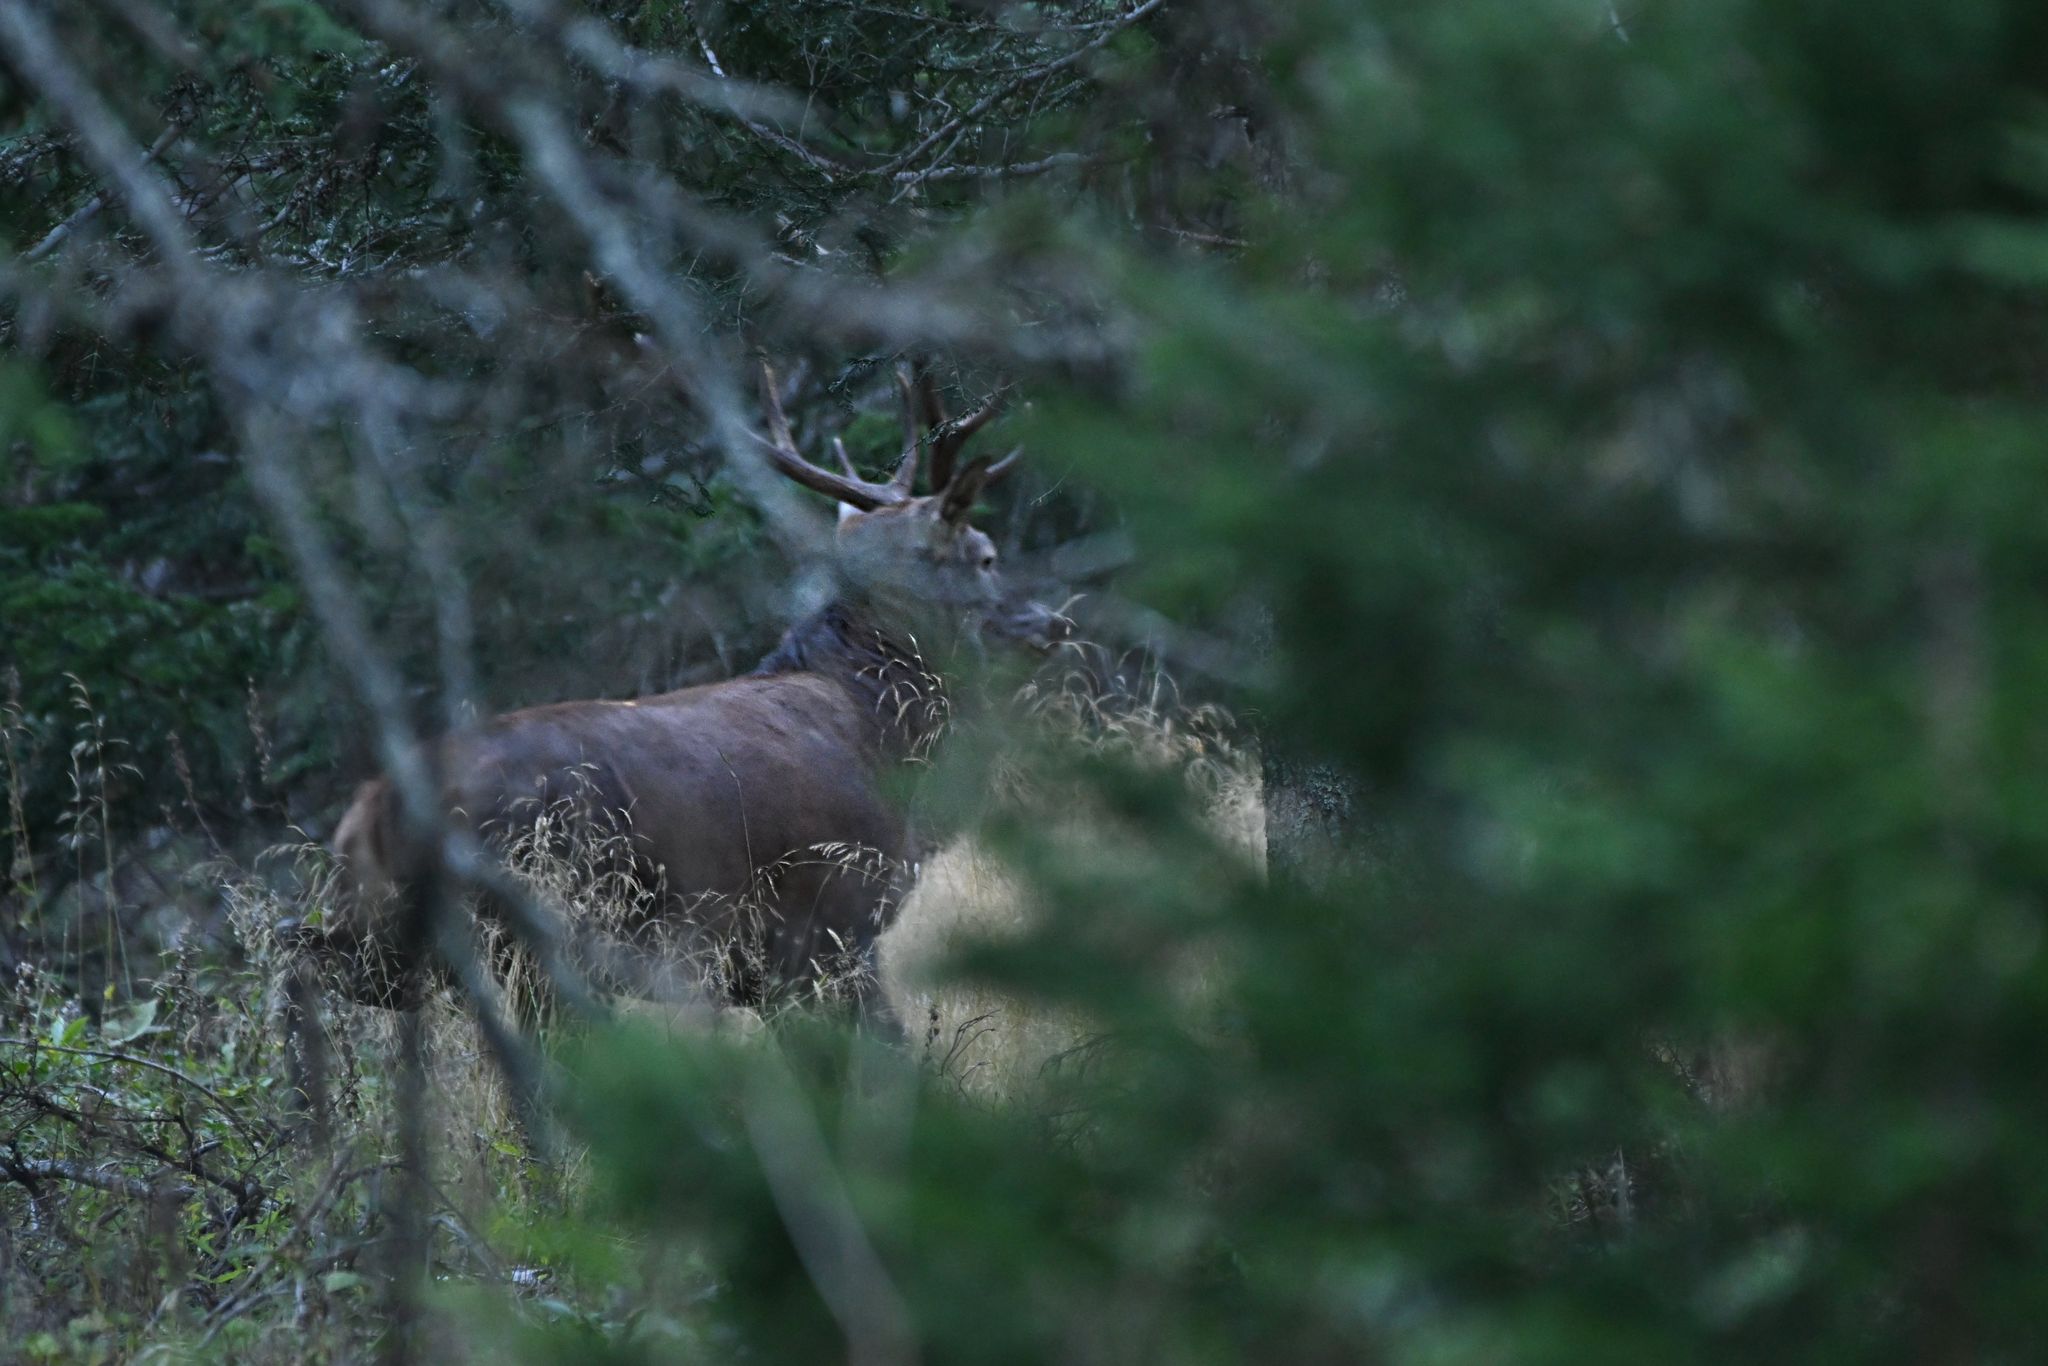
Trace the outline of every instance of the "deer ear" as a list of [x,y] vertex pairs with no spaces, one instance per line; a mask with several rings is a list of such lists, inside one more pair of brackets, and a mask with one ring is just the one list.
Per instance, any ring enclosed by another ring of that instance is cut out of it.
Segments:
[[846,522],[859,515],[861,510],[847,502],[838,502],[837,507],[837,522],[842,525]]
[[991,462],[985,457],[980,457],[961,467],[944,489],[941,506],[941,517],[949,523],[964,524],[988,478]]

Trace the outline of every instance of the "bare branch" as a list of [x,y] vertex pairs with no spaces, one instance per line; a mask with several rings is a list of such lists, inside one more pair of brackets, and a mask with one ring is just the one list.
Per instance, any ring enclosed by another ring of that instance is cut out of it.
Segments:
[[[108,204],[107,193],[103,191],[91,196],[71,214],[55,226],[23,255],[23,259],[32,262],[43,259],[97,215]],[[184,133],[187,123],[180,119],[168,125],[144,153],[140,165],[146,166],[155,160]]]
[[219,1093],[180,1070],[155,1060],[120,1051],[62,1046],[26,1038],[0,1037],[0,1045],[118,1062],[154,1071],[171,1077],[206,1097],[235,1127],[252,1137],[256,1136],[254,1130]]
[[913,163],[932,149],[979,120],[998,104],[1026,86],[1073,65],[1113,40],[1117,35],[1159,10],[1166,0],[1145,0],[1087,42],[1059,57],[1028,70],[991,92],[966,110],[943,124],[912,147],[878,170],[894,179],[896,172]]
[[751,125],[766,118],[790,121],[802,116],[802,104],[781,90],[731,78],[708,51],[709,71],[642,51],[618,39],[604,22],[586,15],[571,17],[551,0],[499,0],[500,4],[541,35],[553,39],[580,62],[604,78],[644,93],[672,93],[706,108],[726,113]]
[[139,1199],[166,1198],[181,1202],[198,1194],[197,1188],[182,1183],[160,1185],[99,1167],[64,1160],[15,1158],[0,1154],[0,1174],[26,1187],[42,1180],[61,1180]]
[[191,243],[182,219],[155,182],[146,174],[151,158],[139,157],[117,118],[72,66],[39,16],[22,0],[0,0],[0,42],[22,83],[39,90],[78,137],[84,156],[104,182],[116,191],[129,212],[162,253],[166,268],[188,283],[192,272]]
[[937,164],[922,170],[893,171],[890,178],[899,185],[911,186],[931,182],[967,179],[996,180],[1029,178],[1062,169],[1103,164],[1107,158],[1095,153],[1060,152],[1030,161],[987,165],[965,164]]
[[890,1366],[917,1360],[915,1335],[909,1311],[862,1227],[817,1121],[781,1053],[772,1047],[762,1049],[749,1073],[743,1104],[743,1119],[774,1201],[805,1270],[846,1337],[848,1361],[856,1366]]

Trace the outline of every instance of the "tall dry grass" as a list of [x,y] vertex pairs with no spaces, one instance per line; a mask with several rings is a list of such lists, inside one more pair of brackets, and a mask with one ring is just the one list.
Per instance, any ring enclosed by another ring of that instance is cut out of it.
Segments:
[[[1039,923],[1046,910],[1026,881],[970,834],[956,839],[927,859],[880,947],[880,974],[888,1005],[910,1034],[921,1058],[973,1094],[997,1101],[1022,1094],[1055,1063],[1086,1047],[1099,1031],[1086,1016],[948,979],[943,966],[977,944],[1022,936]],[[1230,717],[1216,708],[1184,705],[1168,678],[1153,668],[1128,682],[1121,671],[1070,675],[1054,686],[1025,694],[1028,712],[1049,741],[1179,775],[1219,847],[1262,871],[1267,858],[1262,766],[1256,748],[1240,737]],[[1018,796],[1038,818],[1040,835],[1069,866],[1086,868],[1132,857],[1114,830],[1093,817],[1086,792],[1032,791],[1028,782]],[[1190,949],[1177,963],[1178,984],[1193,1009],[1210,996],[1221,966],[1199,949]]]

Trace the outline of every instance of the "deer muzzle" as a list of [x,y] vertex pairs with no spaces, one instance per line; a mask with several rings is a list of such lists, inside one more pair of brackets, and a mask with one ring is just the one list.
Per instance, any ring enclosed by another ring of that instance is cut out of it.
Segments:
[[1041,653],[1049,652],[1062,642],[1072,639],[1075,633],[1075,622],[1053,609],[1034,600],[998,608],[984,620],[984,630],[989,636],[1022,644]]

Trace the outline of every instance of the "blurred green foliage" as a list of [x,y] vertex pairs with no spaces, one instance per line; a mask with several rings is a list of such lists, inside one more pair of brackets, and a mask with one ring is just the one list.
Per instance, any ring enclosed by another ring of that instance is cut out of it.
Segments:
[[[1625,35],[1594,4],[1303,5],[1269,16],[1264,117],[1289,140],[1288,187],[1255,202],[1243,252],[1189,263],[1102,246],[1145,341],[1114,401],[1074,394],[1045,406],[1030,435],[1130,510],[1152,599],[1212,615],[1250,597],[1275,613],[1268,738],[1332,757],[1362,782],[1364,865],[1308,885],[1218,878],[1135,789],[1095,788],[1162,858],[1125,878],[1077,868],[1037,822],[1010,832],[1050,909],[1032,937],[964,965],[1019,998],[1084,1008],[1107,1039],[1086,1094],[1013,1097],[1024,1112],[1069,1114],[1063,1142],[924,1083],[890,1154],[842,1118],[865,1083],[806,1078],[816,1192],[839,1179],[888,1276],[862,1292],[901,1305],[931,1358],[949,1360],[2024,1361],[2037,1350],[2047,1192],[2031,1147],[2048,1126],[2034,1050],[2048,1028],[2042,727],[2047,409],[2042,402],[2042,10],[1987,0],[1937,6],[1768,3],[1624,9]],[[780,1099],[752,1056],[678,1062],[667,1047],[623,1041],[599,1060],[588,1132],[627,1209],[657,1225],[704,1231],[733,1281],[723,1306],[766,1356],[812,1360],[856,1329],[813,1249],[831,1211],[790,1207],[788,1155],[761,1131]],[[1216,1015],[1193,1024],[1171,998],[1170,952],[1200,945],[1228,967]]]

